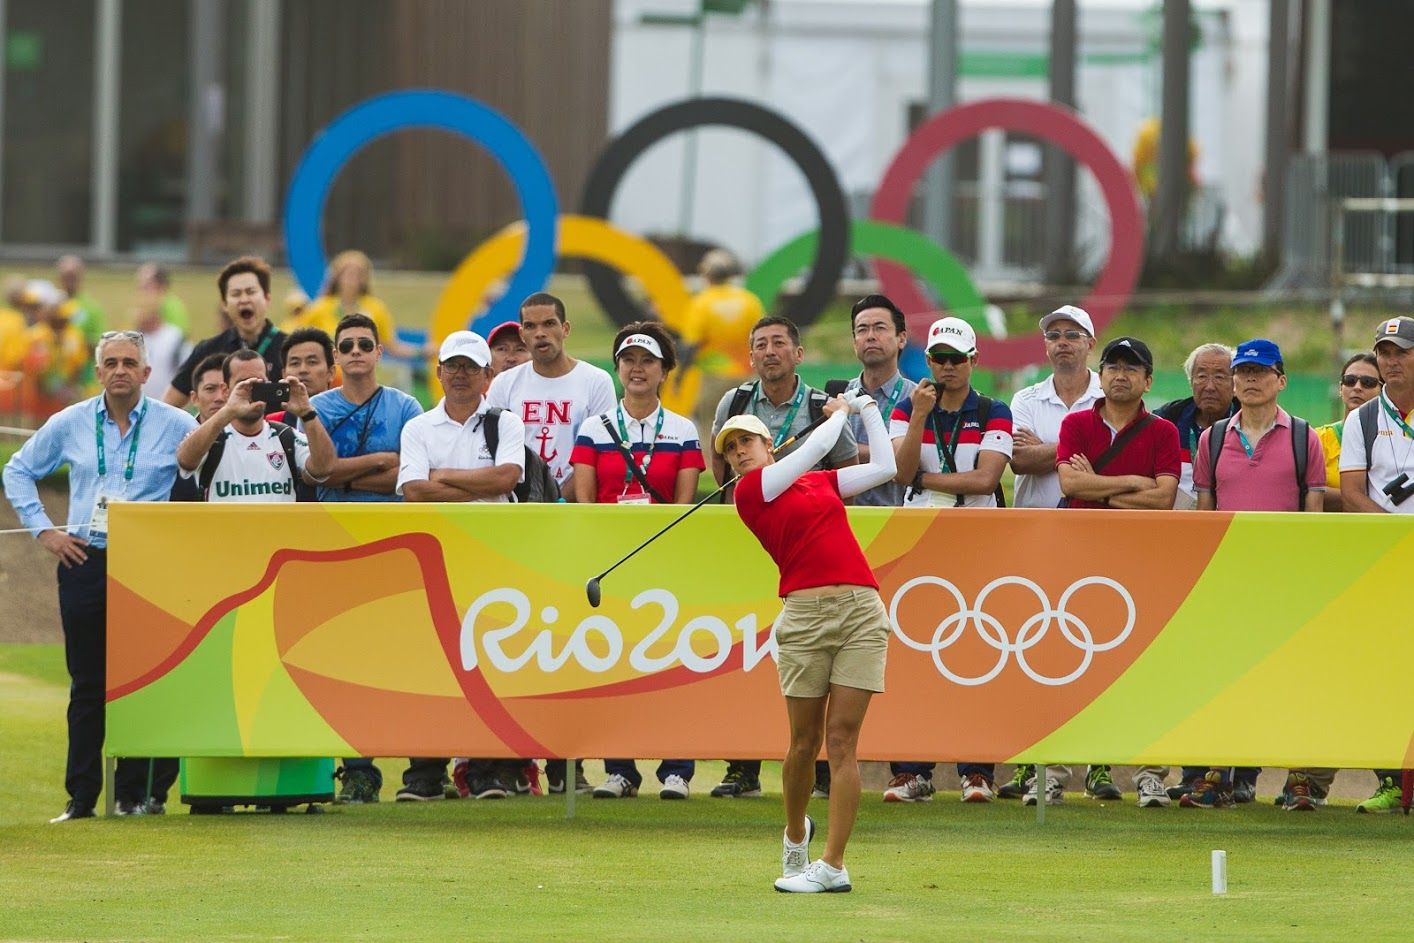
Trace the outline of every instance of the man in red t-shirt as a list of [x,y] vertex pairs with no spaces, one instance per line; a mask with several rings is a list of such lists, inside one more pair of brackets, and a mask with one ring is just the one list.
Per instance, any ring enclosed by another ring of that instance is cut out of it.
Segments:
[[[1068,414],[1061,424],[1057,454],[1057,469],[1066,507],[1172,510],[1181,471],[1182,458],[1177,427],[1147,411],[1142,396],[1152,388],[1152,356],[1147,345],[1133,337],[1119,337],[1105,346],[1100,359],[1100,383],[1104,396],[1091,409]],[[1138,767],[1133,775],[1138,805],[1144,808],[1168,806],[1170,800],[1163,786],[1168,767]],[[1123,793],[1112,779],[1109,766],[1093,765],[1086,771],[1086,793],[1098,799],[1119,799]],[[1063,786],[1059,778],[1047,775],[1046,802],[1059,801]],[[1028,804],[1035,801],[1035,786],[1026,798]]]

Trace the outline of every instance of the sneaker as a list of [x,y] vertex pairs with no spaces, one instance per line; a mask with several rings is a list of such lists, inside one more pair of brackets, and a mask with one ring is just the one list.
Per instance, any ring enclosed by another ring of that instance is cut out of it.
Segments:
[[399,802],[415,801],[419,802],[440,800],[445,798],[445,792],[441,782],[434,780],[419,780],[405,785],[396,793],[395,800]]
[[146,815],[146,803],[142,800],[132,801],[120,800],[115,803],[114,815],[122,817],[135,816]]
[[1224,808],[1234,805],[1231,790],[1223,782],[1221,773],[1217,771],[1210,771],[1195,783],[1192,791],[1179,799],[1180,807],[1205,809]]
[[660,799],[669,800],[684,800],[688,798],[690,790],[688,782],[680,775],[670,775],[663,782],[659,792]]
[[1378,814],[1391,812],[1401,809],[1401,784],[1392,777],[1383,777],[1374,795],[1357,805],[1356,809],[1357,813],[1373,813]]
[[1233,799],[1236,804],[1245,804],[1254,802],[1256,797],[1256,783],[1243,780],[1235,781],[1232,793]]
[[[1056,805],[1063,801],[1064,790],[1062,785],[1056,777],[1046,776],[1046,805]],[[1031,783],[1022,801],[1025,806],[1034,806],[1037,801],[1037,792],[1036,779],[1034,776]]]
[[482,780],[472,780],[469,784],[468,795],[472,798],[480,800],[506,799],[511,791],[498,780],[491,778]]
[[49,820],[51,824],[57,824],[68,821],[95,817],[94,806],[70,800],[61,814]]
[[517,794],[536,796],[544,795],[541,783],[541,769],[533,760],[526,763],[518,776],[515,786]]
[[883,802],[931,802],[936,789],[930,779],[917,774],[909,773],[902,773],[892,778],[883,793]]
[[1149,808],[1166,807],[1170,805],[1171,799],[1161,780],[1155,775],[1146,775],[1136,780],[1137,805],[1141,808]]
[[1315,811],[1316,807],[1311,795],[1310,782],[1307,775],[1298,773],[1292,773],[1288,776],[1283,792],[1286,798],[1282,805],[1284,811]]
[[1174,801],[1180,801],[1183,797],[1192,793],[1198,781],[1202,777],[1195,777],[1187,779],[1182,779],[1176,784],[1167,788],[1166,792],[1170,799]]
[[803,872],[795,876],[778,878],[774,883],[776,891],[786,893],[844,893],[852,890],[847,870],[843,868],[837,869],[820,860],[808,864]]
[[621,774],[610,774],[604,783],[592,790],[593,798],[600,799],[630,798],[638,795],[638,787]]
[[807,868],[809,864],[809,845],[815,832],[815,824],[812,818],[807,815],[805,824],[806,834],[805,840],[798,844],[793,844],[783,835],[783,856],[782,863],[783,871],[782,876],[788,878],[802,874]]
[[375,803],[379,801],[379,796],[372,773],[365,769],[351,769],[341,766],[335,773],[335,777],[341,781],[340,790],[334,801],[338,804],[358,804]]
[[1118,800],[1122,798],[1122,790],[1113,782],[1109,765],[1091,766],[1087,772],[1085,783],[1085,792],[1089,797],[1099,800]]
[[962,780],[962,792],[961,801],[965,803],[984,803],[991,802],[994,796],[991,784],[983,774],[974,773]]
[[[593,793],[593,788],[589,783],[582,769],[576,765],[575,774],[575,791],[579,796]],[[548,793],[558,795],[565,792],[565,782],[563,778],[553,778],[548,772],[547,766],[547,783]]]
[[471,785],[468,778],[469,770],[469,759],[458,759],[454,762],[452,774],[452,782],[458,793],[459,798],[468,798],[471,794]]
[[714,797],[749,798],[762,796],[762,792],[759,778],[748,776],[740,770],[729,767],[722,781],[709,794]]
[[1035,765],[1025,764],[1016,766],[1012,779],[1000,787],[996,792],[997,798],[1008,799],[1020,799],[1026,794],[1035,776]]
[[164,815],[166,811],[165,802],[150,797],[146,800],[145,807],[145,814],[150,815]]

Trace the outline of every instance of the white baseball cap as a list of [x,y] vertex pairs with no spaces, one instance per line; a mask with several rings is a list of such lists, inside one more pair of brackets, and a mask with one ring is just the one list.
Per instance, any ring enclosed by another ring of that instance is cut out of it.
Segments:
[[960,353],[971,355],[976,353],[977,347],[975,330],[965,321],[956,317],[946,317],[933,322],[929,330],[926,347],[928,351],[936,346],[945,345]]
[[1043,332],[1054,322],[1060,320],[1070,320],[1074,322],[1093,338],[1095,334],[1093,323],[1089,314],[1083,309],[1073,305],[1063,305],[1040,319],[1040,327]]
[[628,347],[639,347],[647,351],[659,360],[664,359],[661,347],[657,340],[649,335],[641,333],[634,333],[625,338],[620,344],[614,354],[614,359],[617,360]]
[[488,366],[491,361],[490,350],[485,340],[474,332],[462,330],[453,332],[444,339],[439,349],[438,362],[443,363],[456,357],[466,357],[482,368]]

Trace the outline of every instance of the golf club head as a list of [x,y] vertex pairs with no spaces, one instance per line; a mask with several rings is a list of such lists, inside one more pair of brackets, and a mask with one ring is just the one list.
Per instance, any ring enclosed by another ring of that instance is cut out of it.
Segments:
[[599,578],[595,577],[588,580],[585,588],[588,601],[591,607],[598,608],[601,601],[601,591]]

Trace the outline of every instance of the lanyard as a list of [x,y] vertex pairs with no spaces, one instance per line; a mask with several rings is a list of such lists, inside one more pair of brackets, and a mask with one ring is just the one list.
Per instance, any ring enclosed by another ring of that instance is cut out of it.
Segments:
[[[904,385],[904,381],[901,375],[896,382],[893,390],[889,397],[883,416],[886,427],[900,398]],[[861,390],[863,387],[861,374]]]
[[963,410],[959,409],[949,440],[950,448],[945,448],[938,419],[940,412],[935,409],[929,417],[933,425],[935,434],[935,446],[937,450],[941,470],[945,473],[956,473],[955,457],[957,446],[957,442],[963,423]]
[[[147,413],[148,401],[144,396],[142,408],[133,426],[130,444],[124,468],[124,480],[130,483],[133,479],[141,425]],[[106,478],[107,472],[103,423],[103,414],[101,410],[96,413],[96,440],[99,478]]]
[[[785,440],[789,437],[792,424],[804,399],[806,387],[804,383],[797,378],[797,384],[798,388],[788,413],[773,442],[773,448],[779,448]],[[759,403],[761,387],[758,380],[755,397]]]
[[[254,349],[259,354],[263,357],[272,340],[276,332],[273,326],[267,319],[266,323],[261,335],[258,339]],[[246,346],[244,341],[241,340],[242,347]]]
[[[633,479],[633,475],[628,463],[635,460],[625,421],[625,415],[621,401],[617,408],[617,417],[619,430],[624,444],[625,460],[625,471],[624,484],[626,489]],[[654,433],[640,464],[640,471],[646,477],[651,458],[664,425],[666,411],[660,402],[658,409],[658,415]]]
[[1390,420],[1400,428],[1406,438],[1414,439],[1414,430],[1407,424],[1402,416],[1393,407],[1387,398],[1381,393],[1381,403]]

